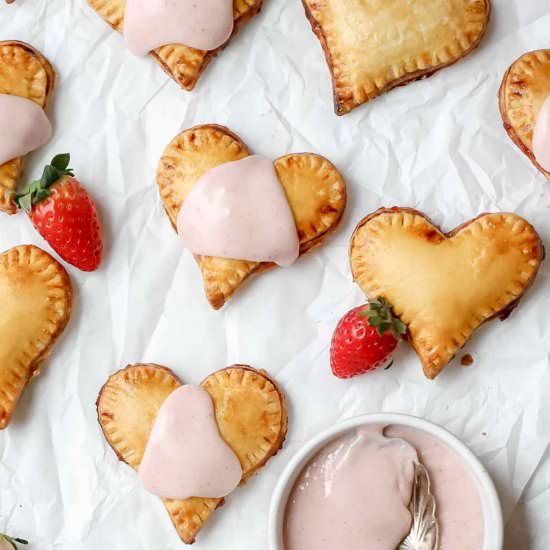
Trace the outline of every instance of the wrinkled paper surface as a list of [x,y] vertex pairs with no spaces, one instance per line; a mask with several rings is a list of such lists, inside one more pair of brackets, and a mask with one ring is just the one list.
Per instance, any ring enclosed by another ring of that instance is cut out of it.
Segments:
[[[514,211],[528,218],[550,245],[550,186],[504,133],[498,111],[497,92],[503,73],[512,61],[527,50],[550,46],[550,8],[545,0],[494,0],[494,13],[488,34],[478,52],[427,80],[399,88],[339,119],[333,114],[329,74],[319,46],[298,0],[266,0],[262,13],[246,26],[206,72],[194,93],[183,92],[152,60],[135,58],[125,50],[121,39],[81,0],[16,0],[15,5],[0,5],[0,38],[28,40],[53,62],[59,78],[50,110],[55,126],[55,138],[27,162],[27,177],[38,177],[42,164],[57,152],[71,151],[74,168],[99,204],[106,246],[105,262],[97,273],[85,274],[68,267],[75,289],[74,313],[69,326],[38,377],[25,392],[10,427],[0,434],[0,530],[31,539],[30,550],[175,549],[182,546],[160,501],[142,489],[134,472],[116,459],[102,437],[96,420],[95,399],[108,374],[132,362],[156,362],[172,367],[185,382],[198,383],[212,371],[240,361],[270,371],[282,385],[289,398],[290,430],[284,450],[254,479],[231,495],[201,534],[197,545],[203,550],[258,550],[266,547],[268,504],[280,472],[301,445],[324,428],[359,413],[386,411],[416,414],[437,422],[463,439],[481,459],[497,483],[506,520],[506,549],[548,549],[550,542],[547,511],[550,505],[550,322],[550,263],[545,263],[535,284],[507,322],[492,322],[478,331],[465,350],[476,360],[471,368],[450,364],[436,381],[425,380],[415,354],[402,344],[392,369],[342,382],[332,376],[327,363],[331,333],[341,314],[364,299],[351,280],[347,252],[349,236],[358,220],[380,206],[403,205],[421,209],[446,231],[484,211]],[[162,209],[154,178],[157,162],[165,146],[181,129],[208,122],[224,124],[240,135],[254,152],[272,157],[308,150],[328,156],[345,176],[349,187],[349,206],[339,231],[325,246],[285,269],[276,269],[253,280],[220,312],[211,311],[203,294],[200,275],[191,255],[181,247]],[[0,248],[32,242],[50,251],[24,216],[0,216]]]

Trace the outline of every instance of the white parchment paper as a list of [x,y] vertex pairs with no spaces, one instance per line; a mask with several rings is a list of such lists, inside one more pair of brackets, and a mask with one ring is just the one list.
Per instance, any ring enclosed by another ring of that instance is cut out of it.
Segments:
[[[56,137],[27,163],[27,176],[38,176],[42,164],[57,152],[71,151],[74,169],[93,194],[100,208],[106,246],[105,262],[96,274],[83,274],[69,266],[76,292],[73,318],[41,374],[26,390],[9,428],[0,434],[0,529],[31,539],[30,550],[175,549],[182,546],[160,501],[142,489],[133,470],[118,461],[104,441],[96,421],[95,398],[108,375],[131,362],[156,362],[172,367],[185,382],[198,383],[210,372],[238,361],[269,370],[281,383],[290,399],[290,430],[285,448],[249,485],[236,491],[199,536],[198,547],[204,550],[258,550],[265,547],[268,503],[279,474],[293,453],[310,437],[338,420],[365,412],[384,411],[412,413],[436,421],[463,439],[484,462],[498,485],[506,520],[506,549],[546,550],[550,544],[550,445],[550,264],[545,263],[535,284],[509,320],[485,325],[466,348],[476,361],[469,369],[451,364],[435,382],[425,380],[413,351],[402,346],[392,369],[347,381],[335,380],[328,368],[328,345],[338,317],[364,298],[351,280],[347,255],[348,238],[359,219],[380,206],[403,205],[422,209],[447,231],[484,211],[516,211],[532,222],[550,246],[550,186],[513,144],[503,131],[497,105],[497,88],[510,62],[527,50],[550,46],[550,9],[547,0],[494,0],[494,14],[487,37],[478,51],[465,60],[427,80],[397,89],[340,119],[333,114],[328,68],[298,0],[266,0],[263,12],[246,27],[211,66],[192,94],[183,91],[152,61],[135,58],[125,50],[121,39],[81,0],[18,0],[11,6],[0,5],[0,39],[24,39],[39,48],[54,64],[59,78],[51,107]],[[254,152],[274,158],[293,151],[313,151],[329,157],[348,180],[349,206],[339,232],[321,249],[299,260],[292,268],[273,270],[250,282],[221,312],[211,311],[204,297],[199,273],[190,254],[182,249],[163,212],[154,181],[155,166],[167,142],[183,128],[206,122],[225,124],[241,136]],[[0,250],[31,241],[50,251],[23,215],[0,217]]]

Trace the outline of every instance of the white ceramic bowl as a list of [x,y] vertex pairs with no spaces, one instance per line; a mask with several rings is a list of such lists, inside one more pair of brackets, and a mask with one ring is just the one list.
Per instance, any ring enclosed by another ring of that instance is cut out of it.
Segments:
[[409,415],[388,413],[376,413],[363,415],[349,419],[335,425],[319,434],[301,448],[288,464],[282,474],[276,487],[270,507],[268,533],[269,550],[283,550],[282,532],[287,501],[298,476],[314,455],[329,442],[353,428],[366,425],[379,424],[396,424],[418,429],[436,437],[453,450],[461,457],[473,476],[480,495],[485,523],[485,537],[483,550],[502,550],[503,538],[503,523],[500,503],[493,483],[485,468],[468,447],[452,434],[443,428],[426,420]]

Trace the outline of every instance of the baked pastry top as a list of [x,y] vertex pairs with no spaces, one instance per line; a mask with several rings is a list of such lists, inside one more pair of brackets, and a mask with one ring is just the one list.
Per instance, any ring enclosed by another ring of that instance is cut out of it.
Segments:
[[[169,44],[156,49],[150,54],[166,73],[171,77],[184,89],[190,91],[194,88],[201,75],[211,61],[227,44],[213,51],[205,51],[196,49],[180,44]],[[125,0],[87,0],[89,5],[108,23],[117,31],[122,32],[124,19]],[[234,17],[235,25],[233,35],[247,21],[259,13],[262,6],[262,0],[234,0]]]
[[[327,236],[335,230],[342,216],[346,201],[346,187],[343,179],[336,169],[326,158],[310,153],[286,155],[274,161],[275,170],[284,190],[295,219],[300,243],[300,255],[323,243]],[[174,228],[178,212],[190,189],[206,171],[220,164],[241,159],[250,154],[247,147],[237,136],[225,127],[214,125],[203,125],[186,130],[174,138],[162,154],[157,170],[157,182],[165,210]],[[250,275],[273,268],[276,264],[263,262],[259,263],[241,260],[203,256],[195,256],[203,277],[206,295],[213,308],[220,309]]]
[[[0,42],[0,94],[16,95],[33,101],[45,109],[55,82],[55,74],[51,65],[43,55],[29,45],[22,42],[10,40]],[[0,210],[13,215],[17,210],[14,201],[17,182],[22,172],[23,158],[17,158],[0,165]]]
[[[282,447],[287,431],[287,409],[284,395],[274,380],[265,373],[243,365],[235,365],[211,374],[200,384],[212,398],[217,423],[222,437],[239,458],[243,470],[242,481],[256,473]],[[138,364],[126,367],[110,377],[102,389],[97,401],[98,418],[106,439],[119,458],[137,470],[142,458],[157,414],[166,397],[182,383],[170,369],[152,364]],[[223,504],[223,499],[194,497],[186,500],[163,499],[164,504],[181,539],[188,544],[192,543],[215,509]]]
[[525,53],[513,63],[504,75],[499,93],[499,105],[504,127],[510,137],[519,148],[546,177],[550,180],[550,173],[538,164],[532,150],[533,134],[537,117],[544,101],[550,96],[550,49],[543,49]]
[[41,364],[48,355],[53,345],[64,329],[70,317],[72,304],[72,289],[69,277],[64,268],[48,254],[35,246],[23,245],[11,249],[0,255],[0,294],[2,298],[2,307],[0,307],[0,429],[5,428],[9,423],[17,403],[25,387],[31,378],[39,374]]
[[447,234],[443,233],[421,213],[411,209],[395,208],[380,210],[362,219],[351,238],[350,253],[351,268],[355,280],[369,298],[384,297],[393,307],[394,312],[407,326],[409,340],[420,359],[427,377],[434,379],[482,323],[494,317],[506,317],[534,280],[544,256],[543,245],[534,228],[521,217],[510,213],[484,214]]
[[392,88],[429,75],[461,59],[478,46],[486,30],[490,13],[490,0],[417,0],[413,2],[402,0],[303,0],[305,11],[315,33],[321,42],[332,77],[334,94],[335,112],[342,115]]

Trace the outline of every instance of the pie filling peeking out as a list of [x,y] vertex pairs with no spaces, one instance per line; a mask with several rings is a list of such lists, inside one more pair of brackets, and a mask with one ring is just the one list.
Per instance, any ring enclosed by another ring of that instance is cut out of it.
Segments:
[[[6,125],[18,124],[18,128],[9,128],[10,139],[19,138],[20,143],[16,146],[13,142],[0,146],[0,151],[7,146],[24,151],[32,150],[48,141],[51,133],[51,127],[42,111],[46,107],[55,83],[55,73],[47,59],[31,46],[22,42],[11,41],[0,41],[0,117],[3,111],[11,119],[3,121]],[[0,210],[13,215],[17,210],[14,201],[17,184],[23,169],[23,155],[0,163]],[[25,123],[36,125],[33,132],[24,127]],[[41,110],[32,109],[36,104]],[[2,129],[2,121],[0,121],[0,133]],[[24,100],[29,100],[30,105]]]
[[[296,257],[323,243],[328,235],[334,231],[342,216],[346,201],[346,187],[341,175],[327,159],[311,153],[292,154],[277,159],[273,164],[260,157],[251,156],[245,144],[234,134],[222,126],[206,125],[186,130],[174,138],[162,155],[157,170],[157,182],[165,210],[174,228],[178,228],[185,245],[193,247],[209,245],[211,253],[194,254],[202,274],[207,298],[214,309],[219,309],[245,281],[250,275],[292,262]],[[249,260],[210,255],[222,250],[230,254],[238,249],[254,253]],[[225,228],[212,239],[212,227]],[[221,214],[229,206],[229,221]],[[231,182],[225,186],[222,179],[231,175]]]
[[[108,23],[116,30],[124,34],[125,40],[130,50],[139,55],[145,55],[149,49],[150,54],[166,73],[174,79],[183,89],[191,91],[210,62],[229,42],[231,38],[243,24],[259,13],[263,0],[202,0],[198,2],[191,0],[168,1],[160,0],[88,0],[88,4]],[[124,26],[128,16],[128,27]]]
[[53,345],[63,331],[70,317],[72,304],[72,289],[69,277],[64,268],[48,254],[36,246],[22,245],[11,249],[0,255],[0,295],[2,299],[0,314],[0,429],[7,427],[24,388],[33,377],[39,374],[41,365],[49,354]]
[[513,63],[504,75],[499,93],[499,107],[505,129],[512,140],[531,161],[540,172],[550,179],[550,49],[544,49],[529,52],[524,54]]
[[483,214],[445,235],[421,213],[410,208],[383,208],[364,218],[358,225],[352,237],[350,247],[350,261],[354,279],[369,299],[384,297],[393,307],[394,313],[407,325],[409,341],[423,364],[425,375],[431,379],[436,377],[481,324],[495,317],[506,318],[532,283],[544,258],[543,245],[535,229],[521,217],[510,213]]
[[440,69],[455,63],[475,49],[485,34],[490,14],[490,0],[391,0],[303,0],[305,11],[314,32],[320,40],[332,77],[336,115],[346,114],[356,107],[393,88],[431,75]]
[[[211,374],[200,385],[209,395],[213,404],[214,415],[221,438],[237,457],[241,467],[241,483],[259,471],[282,447],[287,431],[287,409],[284,395],[275,381],[264,372],[242,365],[235,365]],[[181,386],[181,382],[171,370],[154,364],[136,364],[125,368],[111,376],[101,390],[97,402],[98,419],[106,439],[119,458],[137,471],[140,467],[159,411],[168,397]],[[192,497],[182,500],[162,499],[181,540],[188,544],[193,543],[199,532],[215,510],[224,503],[223,498]],[[196,436],[191,427],[176,421],[171,432],[180,431],[182,439]]]

